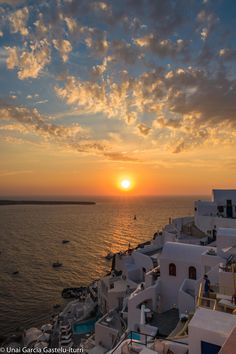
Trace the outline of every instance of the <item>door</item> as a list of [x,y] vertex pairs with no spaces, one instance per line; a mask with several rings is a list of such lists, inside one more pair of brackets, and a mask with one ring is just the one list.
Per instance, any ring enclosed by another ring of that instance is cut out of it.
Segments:
[[226,209],[226,215],[228,218],[232,218],[233,214],[232,200],[227,200]]
[[218,354],[221,348],[220,346],[210,343],[202,341],[201,342],[201,354]]

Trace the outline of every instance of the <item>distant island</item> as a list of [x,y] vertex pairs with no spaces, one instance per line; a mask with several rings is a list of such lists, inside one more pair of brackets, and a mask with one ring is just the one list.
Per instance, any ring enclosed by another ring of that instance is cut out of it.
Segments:
[[0,206],[3,205],[93,205],[97,203],[93,201],[52,201],[30,200],[0,200]]

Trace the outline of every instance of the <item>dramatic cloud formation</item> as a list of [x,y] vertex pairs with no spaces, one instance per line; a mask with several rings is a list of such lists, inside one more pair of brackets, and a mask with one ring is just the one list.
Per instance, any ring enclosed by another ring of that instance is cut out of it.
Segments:
[[11,121],[13,120],[21,124],[13,125],[5,125],[1,126],[2,129],[13,130],[33,133],[38,134],[45,138],[70,138],[75,136],[83,130],[77,125],[69,128],[63,126],[55,125],[47,122],[45,118],[40,115],[37,109],[30,110],[26,108],[14,106],[7,106],[2,104],[0,110],[0,114],[1,120]]
[[[50,61],[50,51],[47,40],[39,40],[41,41],[36,42],[30,46],[30,50],[21,50],[16,47],[5,47],[8,53],[7,65],[8,69],[14,69],[16,66],[18,69],[18,76],[21,80],[29,78],[37,78],[42,70]],[[67,55],[63,52],[63,58]]]
[[[134,0],[110,1],[60,0],[53,3],[44,1],[40,3],[14,0],[2,1],[0,14],[2,21],[0,35],[3,41],[3,48],[0,53],[0,60],[4,84],[1,89],[2,104],[1,117],[8,120],[7,124],[1,122],[0,133],[6,138],[6,131],[13,133],[15,125],[19,138],[24,139],[25,130],[43,138],[52,138],[51,143],[63,143],[78,152],[88,152],[118,161],[138,161],[132,150],[136,144],[144,149],[153,149],[176,153],[196,149],[202,144],[213,144],[221,139],[222,143],[230,145],[235,143],[236,115],[236,73],[235,67],[236,49],[233,35],[230,8],[211,1],[164,0]],[[124,148],[120,149],[111,136],[118,133]],[[52,124],[49,119],[60,120],[59,124]],[[81,135],[85,131],[90,133],[81,140]],[[11,85],[8,84],[8,75],[11,79]]]

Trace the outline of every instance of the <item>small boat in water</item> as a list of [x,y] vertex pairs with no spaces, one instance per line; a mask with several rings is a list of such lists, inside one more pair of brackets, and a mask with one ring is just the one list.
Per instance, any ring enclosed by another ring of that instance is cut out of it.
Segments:
[[62,240],[62,243],[65,244],[71,242],[68,240]]
[[19,271],[15,271],[11,274],[16,275],[20,274],[19,273]]
[[59,304],[54,304],[53,307],[55,309],[57,309],[61,307],[61,305]]
[[57,261],[58,262],[54,262],[52,265],[52,267],[57,268],[57,267],[61,267],[63,264]]

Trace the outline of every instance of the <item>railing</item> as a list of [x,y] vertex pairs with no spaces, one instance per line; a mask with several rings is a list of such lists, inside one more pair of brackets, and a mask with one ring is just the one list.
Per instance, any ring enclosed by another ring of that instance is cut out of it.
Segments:
[[[132,343],[138,344],[138,345],[147,347],[148,344],[155,341],[155,339],[158,339],[158,336],[154,336],[145,334],[140,332],[134,331],[129,331],[131,332],[127,332],[121,342],[120,342],[115,346],[110,354],[113,354],[127,339],[131,339],[130,340],[129,344],[132,349]],[[173,343],[176,343],[188,346],[188,344],[184,342],[165,338],[161,338],[161,340],[166,341]],[[139,336],[139,339],[137,339],[137,336]],[[144,337],[144,340],[142,340],[142,337]]]
[[[142,346],[147,346],[148,342],[148,338],[152,338],[151,339],[153,342],[155,338],[156,337],[139,332],[135,331],[131,331],[127,333],[126,333],[125,337],[122,340],[122,342],[119,342],[110,354],[112,354],[118,349],[120,345],[128,339],[130,339],[129,346],[130,344],[131,348],[133,343],[138,344]],[[141,339],[144,338],[144,340]]]
[[202,292],[203,284],[201,281],[199,288],[197,299],[197,307],[201,306],[200,305],[200,301],[202,296]]
[[206,297],[203,297],[203,296],[198,299],[198,307],[202,307],[207,308],[212,310],[216,310],[217,302],[217,300],[215,299],[210,298]]
[[196,307],[202,307],[207,308],[213,310],[221,311],[225,312],[227,307],[223,308],[221,303],[219,302],[223,299],[224,301],[224,296],[226,296],[228,301],[228,297],[230,298],[230,302],[232,302],[231,297],[235,292],[233,288],[233,285],[232,287],[224,286],[220,286],[218,285],[214,287],[218,288],[213,292],[209,292],[209,297],[205,297],[203,293],[203,284],[201,281],[197,298],[197,303]]
[[204,297],[203,294],[203,282],[201,282],[199,288],[197,299],[197,303],[196,307],[203,307],[208,308],[214,310],[216,310],[217,302],[217,300],[213,298],[209,297]]

